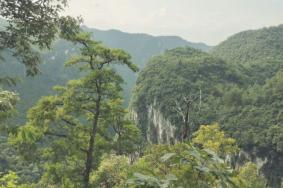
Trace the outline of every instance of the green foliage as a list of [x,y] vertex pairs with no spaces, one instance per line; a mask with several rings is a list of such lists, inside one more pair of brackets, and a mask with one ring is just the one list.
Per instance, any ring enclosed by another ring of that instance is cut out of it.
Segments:
[[[260,157],[263,159],[267,158],[267,162],[261,169],[266,177],[268,178],[268,185],[275,187],[278,185],[282,176],[282,158],[281,160],[282,152],[283,133],[282,126],[282,91],[282,71],[278,70],[278,73],[270,79],[267,79],[265,84],[261,86],[256,85],[246,90],[241,90],[242,102],[231,106],[231,104],[223,104],[219,106],[219,113],[225,113],[225,116],[219,117],[219,121],[228,134],[237,139],[239,146],[250,153],[249,154],[254,157]],[[227,95],[229,95],[228,91]]]
[[1,133],[0,142],[0,171],[4,174],[8,173],[10,171],[16,172],[18,177],[18,182],[22,184],[22,183],[37,182],[42,174],[37,164],[28,162],[24,160],[18,154],[12,146],[8,144],[7,139],[7,135]]
[[[224,62],[220,59],[211,57],[209,54],[190,48],[176,48],[178,49],[169,50],[162,55],[155,57],[148,63],[146,67],[139,75],[135,88],[131,102],[131,109],[137,113],[137,120],[139,125],[142,129],[145,136],[151,140],[155,141],[156,135],[147,135],[147,130],[153,133],[157,131],[149,127],[151,127],[148,113],[150,106],[158,110],[160,110],[163,116],[179,129],[183,122],[182,117],[176,112],[176,102],[182,103],[182,98],[189,96],[196,96],[197,100],[190,109],[190,127],[192,127],[192,131],[197,129],[200,124],[208,124],[212,122],[217,112],[214,105],[214,102],[223,96],[224,88],[232,86],[236,84],[243,85],[244,80],[242,75],[238,69]],[[201,90],[202,98],[199,97]]]
[[19,99],[18,95],[13,92],[5,91],[6,90],[1,90],[1,87],[0,89],[0,120],[2,121],[7,118],[11,116],[15,111],[15,106]]
[[[17,111],[16,109],[16,105],[19,101],[18,94],[0,89],[0,172],[4,174],[0,181],[1,181],[0,186],[9,187],[19,187],[15,185],[18,183],[26,182],[26,183],[37,179],[39,174],[40,174],[38,170],[34,164],[28,164],[23,161],[16,153],[14,149],[8,144],[7,140],[8,132],[12,131],[13,127],[9,124],[9,120],[14,117]],[[16,176],[15,171],[20,177]],[[9,172],[12,170],[14,172]]]
[[62,33],[62,36],[71,35],[64,32],[75,33],[79,28],[78,24],[70,17],[61,17],[60,14],[66,5],[67,1],[65,0],[57,0],[35,1],[29,0],[25,1],[17,0],[0,1],[0,13],[1,17],[7,20],[8,24],[3,26],[5,29],[0,31],[0,49],[9,49],[14,57],[19,58],[22,63],[27,67],[26,75],[34,75],[39,73],[40,53],[34,48],[49,49],[52,42],[56,38],[58,33]]
[[[48,185],[68,187],[70,183],[76,187],[88,186],[88,178],[90,172],[98,166],[100,158],[104,152],[108,152],[112,149],[118,149],[120,153],[133,152],[135,147],[130,147],[126,149],[118,147],[111,147],[115,135],[109,130],[117,128],[118,140],[119,143],[134,141],[139,135],[139,131],[132,126],[129,122],[124,126],[126,111],[122,108],[121,89],[122,78],[109,66],[113,64],[124,64],[134,71],[138,69],[130,62],[130,56],[121,50],[113,49],[108,49],[98,42],[91,40],[89,34],[82,33],[71,39],[81,45],[81,54],[72,58],[66,65],[77,65],[81,69],[86,71],[86,75],[79,79],[69,81],[65,87],[61,86],[54,87],[58,95],[44,97],[29,111],[27,123],[19,128],[16,135],[11,135],[11,143],[16,146],[21,153],[28,158],[45,162],[44,167],[44,173],[41,182],[42,187]],[[119,128],[115,127],[116,123],[119,123]],[[126,135],[124,131],[129,131]]]
[[128,161],[128,158],[124,156],[107,155],[105,156],[104,156],[98,168],[95,172],[92,173],[90,180],[91,184],[94,187],[109,188],[123,188],[127,185],[125,183],[130,174],[131,174],[130,169],[130,165]]
[[266,187],[266,180],[262,177],[259,175],[258,170],[255,164],[254,164],[250,162],[247,163],[239,169],[239,171],[235,177],[234,176],[233,181],[238,187],[245,188],[262,188]]
[[[156,188],[191,187],[242,187],[239,185],[261,185],[265,180],[258,175],[255,165],[250,162],[238,171],[232,169],[223,159],[219,158],[217,154],[207,148],[203,149],[200,149],[185,143],[179,143],[174,145],[152,145],[147,148],[142,156],[132,163],[130,163],[129,159],[123,156],[109,155],[104,156],[97,170],[92,173],[91,178],[91,185],[94,187],[99,187],[108,188],[112,187],[116,188],[123,187],[142,187],[147,188],[152,187]],[[244,175],[250,174],[249,180]]]
[[[220,105],[219,109],[221,113],[225,113],[225,116],[219,118],[221,123],[227,132],[237,139],[240,146],[250,153],[253,157],[257,156],[265,158],[269,161],[263,166],[262,171],[268,179],[268,185],[274,187],[279,187],[280,181],[282,177],[282,154],[281,150],[282,136],[282,132],[281,128],[282,122],[281,113],[282,105],[282,67],[283,63],[282,48],[282,41],[283,27],[281,26],[265,28],[258,30],[242,32],[231,37],[212,50],[213,55],[220,57],[231,63],[243,64],[243,72],[250,77],[246,80],[250,85],[250,89],[238,89],[237,97],[241,99],[241,103],[235,102],[232,108],[228,104]],[[227,92],[226,97],[232,96]]]
[[283,48],[282,43],[283,30],[283,26],[281,24],[280,26],[274,27],[265,28],[257,30],[244,31],[230,37],[225,41],[221,43],[212,50],[212,53],[217,56],[222,58],[228,62],[243,63],[243,64],[255,61],[259,61],[264,62],[262,61],[279,60],[283,61],[283,57],[281,52]]
[[202,125],[197,132],[194,133],[194,137],[192,141],[194,144],[199,145],[204,148],[206,148],[212,151],[213,151],[219,155],[225,157],[225,155],[231,155],[236,154],[239,150],[239,149],[236,144],[236,140],[232,138],[227,138],[224,133],[224,132],[220,130],[220,128],[218,124],[215,124],[211,125]]
[[138,173],[134,173],[133,176],[133,178],[128,180],[127,183],[129,185],[134,187],[145,188],[157,188],[155,187],[165,188],[169,187],[172,181],[176,181],[178,179],[173,175],[168,175],[162,180],[155,177],[145,175]]
[[[18,105],[19,115],[13,118],[12,124],[23,124],[26,120],[26,112],[43,96],[54,94],[52,87],[56,85],[62,85],[72,79],[76,79],[82,76],[83,73],[79,73],[74,67],[66,69],[64,66],[64,62],[68,60],[70,57],[78,52],[78,46],[73,46],[71,43],[64,40],[55,40],[50,47],[49,51],[44,51],[40,54],[42,62],[39,67],[41,73],[32,78],[25,77],[24,65],[20,64],[17,58],[13,58],[11,53],[7,50],[3,50],[4,63],[0,63],[0,73],[1,75],[0,82],[2,77],[12,78],[16,77],[20,77],[21,81],[16,80],[17,84],[14,88],[19,94],[22,100]],[[156,37],[144,34],[134,34],[124,33],[120,31],[113,30],[109,31],[103,31],[91,28],[82,27],[83,29],[90,32],[93,39],[103,42],[107,47],[116,48],[120,48],[128,52],[132,56],[132,60],[139,68],[143,68],[148,60],[154,55],[161,53],[167,49],[171,49],[180,46],[189,46],[206,50],[209,48],[204,44],[199,44],[191,43],[177,37]],[[126,67],[119,65],[113,66],[126,82],[123,85],[124,106],[128,105],[133,87],[135,83],[137,75]],[[72,26],[73,22],[66,17],[66,22],[60,24],[60,30],[65,34],[60,37],[68,40],[73,34]],[[0,31],[6,25],[4,21],[0,19]],[[62,17],[59,21],[64,20]]]
[[[243,102],[230,103],[227,99],[227,104],[220,105],[219,109],[221,113],[226,113],[226,115],[221,117],[221,123],[225,125],[222,126],[231,133],[238,141],[242,147],[244,146],[248,150],[252,149],[248,147],[250,147],[254,144],[259,151],[261,147],[268,143],[272,144],[263,138],[268,137],[270,131],[281,124],[282,120],[281,115],[282,97],[281,92],[282,94],[282,72],[279,71],[277,75],[272,78],[273,79],[268,80],[266,84],[260,87],[259,86],[255,86],[251,88],[246,91],[237,89],[238,94],[236,95]],[[232,90],[226,93],[225,98],[231,98],[231,94]],[[271,151],[272,147],[271,148],[269,144],[266,149]],[[278,134],[281,134],[282,131],[278,129]],[[230,101],[236,101],[235,97],[234,99]],[[262,153],[267,154],[266,151]],[[240,133],[244,130],[243,134]],[[278,143],[280,143],[279,138]]]
[[15,188],[17,187],[17,183],[18,177],[14,172],[10,172],[7,174],[3,175],[0,179],[0,188]]
[[156,145],[151,147],[146,151],[145,155],[138,160],[133,166],[133,171],[138,173],[132,175],[134,177],[127,182],[131,185],[136,185],[133,187],[212,187],[231,186],[233,185],[230,178],[232,170],[212,151],[199,149],[187,144],[177,144],[175,145]]
[[19,178],[15,172],[9,171],[8,173],[3,175],[4,174],[0,174],[0,188],[35,188],[37,187],[33,184],[19,184],[18,181]]
[[[127,112],[123,106],[122,93],[123,79],[116,71],[124,73],[135,72],[139,69],[132,62],[129,54],[120,49],[111,49],[91,39],[91,33],[79,33],[78,21],[70,17],[60,17],[60,11],[65,7],[65,1],[55,1],[49,0],[42,4],[38,1],[0,1],[0,15],[9,21],[0,30],[0,49],[6,49],[3,57],[10,66],[2,65],[17,74],[22,74],[21,69],[13,65],[18,62],[10,56],[16,56],[26,66],[28,75],[33,75],[39,72],[40,55],[38,49],[49,49],[53,40],[58,36],[77,44],[72,50],[67,43],[57,43],[55,52],[44,55],[47,62],[55,58],[54,64],[44,67],[53,74],[38,79],[36,90],[41,90],[38,94],[34,95],[29,84],[15,87],[26,93],[25,108],[33,103],[39,96],[47,94],[47,90],[56,83],[71,80],[64,86],[56,86],[53,93],[49,91],[50,96],[43,97],[28,113],[28,121],[15,132],[10,132],[10,143],[16,148],[9,148],[5,135],[1,135],[0,154],[1,170],[0,187],[90,187],[234,187],[262,187],[266,185],[272,187],[280,186],[282,175],[283,129],[282,92],[283,79],[282,66],[282,26],[253,31],[244,32],[234,36],[214,49],[212,55],[189,48],[180,48],[169,50],[163,55],[154,57],[139,76],[131,105],[131,109],[144,135],[155,142],[160,130],[154,126],[149,111],[157,110],[156,120],[162,115],[180,131],[184,118],[176,110],[188,96],[196,100],[188,108],[189,129],[190,134],[198,129],[199,125],[220,122],[222,129],[217,125],[203,126],[196,132],[193,140],[194,146],[184,143],[151,146],[146,151],[142,151],[140,131],[126,116]],[[248,153],[251,159],[258,158],[267,159],[261,170],[268,181],[261,178],[255,165],[249,162],[238,170],[233,170],[222,158],[237,152],[236,141],[226,136],[222,130],[237,140],[237,144]],[[18,97],[15,93],[0,90],[0,121],[6,127],[13,128],[14,124],[6,120],[14,114]],[[125,48],[129,48],[135,56],[135,61],[142,61],[141,66],[151,55],[165,47],[154,47],[158,42],[141,43],[143,51],[129,40],[121,45]],[[1,82],[11,86],[15,84],[15,80],[1,68]],[[63,73],[62,64],[68,56],[72,56],[65,65],[74,67]],[[171,138],[161,135],[166,143],[177,140],[174,132]],[[167,46],[184,45],[184,40],[175,42],[169,41]],[[21,157],[15,155],[14,149],[21,153]],[[119,65],[125,65],[127,70],[122,69]],[[29,182],[38,184],[20,185]],[[75,68],[79,68],[82,73],[78,73]],[[132,160],[138,153],[140,157]],[[111,38],[107,41],[114,45]],[[128,154],[132,158],[128,162]],[[79,50],[79,55],[73,56]],[[22,156],[28,161],[23,161]],[[226,62],[217,57],[223,58]]]
[[[282,33],[282,26],[260,30],[241,33],[232,37],[222,44],[216,47],[212,53],[213,56],[192,49],[180,48],[168,51],[162,55],[153,58],[139,75],[131,103],[131,109],[136,117],[138,123],[147,139],[154,143],[158,143],[161,139],[156,139],[161,134],[169,134],[174,139],[178,138],[179,132],[184,120],[175,107],[185,105],[183,97],[194,96],[195,101],[188,110],[189,124],[192,132],[196,131],[199,125],[204,125],[219,121],[222,129],[231,137],[237,140],[237,145],[248,153],[250,159],[260,158],[267,161],[261,169],[263,173],[268,179],[268,186],[278,187],[282,174],[282,155],[281,148],[282,132],[281,128],[282,122],[282,68],[283,62],[280,53],[280,37]],[[174,133],[158,129],[159,124],[164,124],[163,118],[177,128]],[[171,144],[171,140],[166,139],[167,135],[161,135],[164,139],[160,141]],[[158,123],[153,117],[153,111],[158,119]],[[226,62],[217,58],[224,58]]]
[[139,150],[141,147],[142,139],[140,131],[137,126],[132,123],[132,122],[128,120],[123,120],[125,121],[119,121],[115,123],[115,120],[113,123],[112,127],[115,133],[115,136],[112,143],[115,150],[117,154],[127,154],[132,153]]

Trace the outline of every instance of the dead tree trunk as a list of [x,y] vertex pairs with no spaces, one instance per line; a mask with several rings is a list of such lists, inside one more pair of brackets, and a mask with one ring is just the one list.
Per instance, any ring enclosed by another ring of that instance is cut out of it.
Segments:
[[192,124],[191,119],[190,120],[192,110],[194,110],[193,106],[196,101],[199,100],[199,105],[198,110],[200,110],[201,100],[201,91],[200,89],[200,94],[195,95],[195,96],[190,94],[189,96],[183,97],[183,99],[179,101],[175,101],[176,104],[175,109],[180,116],[182,117],[183,123],[181,127],[180,133],[179,136],[180,141],[183,142],[186,140],[191,139],[192,135],[192,131],[191,124]]

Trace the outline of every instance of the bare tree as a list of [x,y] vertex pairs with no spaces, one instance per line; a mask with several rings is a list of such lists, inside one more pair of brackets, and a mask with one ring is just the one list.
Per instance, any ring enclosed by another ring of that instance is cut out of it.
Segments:
[[[186,96],[183,96],[179,101],[175,100],[175,104],[174,109],[182,118],[183,123],[181,127],[180,132],[179,138],[182,142],[188,139],[191,139],[192,133],[192,129],[191,124],[192,126],[192,120],[191,116],[194,111],[196,110],[200,111],[201,109],[202,97],[202,93],[201,89],[200,89],[198,94],[190,94]],[[197,110],[196,108],[197,106]]]

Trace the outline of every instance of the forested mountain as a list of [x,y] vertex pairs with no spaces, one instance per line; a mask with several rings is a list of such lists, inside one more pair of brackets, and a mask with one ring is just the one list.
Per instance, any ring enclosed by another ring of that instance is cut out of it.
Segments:
[[[166,50],[176,48],[176,47],[187,46],[204,51],[210,51],[211,47],[203,43],[195,43],[187,41],[179,37],[175,36],[153,36],[146,34],[137,34],[127,33],[116,30],[112,30],[104,31],[96,29],[93,29],[85,27],[84,29],[89,32],[93,33],[93,37],[94,39],[102,42],[109,47],[114,48],[120,48],[128,52],[132,57],[134,62],[138,67],[142,69],[150,58],[155,55],[158,55]],[[127,104],[130,97],[131,92],[136,80],[136,75],[124,68],[118,66],[118,71],[123,77],[127,85],[125,87],[125,93]]]
[[154,36],[146,34],[138,33],[140,34],[131,33],[127,33],[117,30],[102,30],[85,27],[84,28],[85,31],[93,33],[94,40],[102,41],[106,45],[113,48],[120,48],[128,51],[132,55],[133,59],[140,67],[144,67],[145,64],[149,59],[153,55],[160,54],[165,50],[174,48],[182,46],[187,46],[205,51],[210,51],[211,47],[203,43],[195,43],[187,41],[177,36]]
[[[10,75],[19,76],[21,80],[14,89],[19,93],[22,99],[19,104],[20,112],[20,119],[23,120],[25,115],[25,111],[29,108],[42,96],[52,93],[52,87],[56,85],[60,85],[71,79],[77,78],[79,75],[77,71],[74,72],[71,68],[65,68],[64,63],[70,56],[76,52],[76,47],[71,45],[72,44],[62,40],[58,40],[53,46],[50,51],[43,52],[43,64],[40,66],[41,74],[31,78],[25,77],[23,66],[18,63],[17,59],[10,57],[9,53],[5,54],[6,61],[10,63],[1,65],[0,72],[5,75]],[[130,53],[135,64],[142,69],[149,58],[166,50],[181,46],[190,46],[204,51],[208,51],[211,48],[203,43],[195,43],[189,42],[179,37],[171,36],[167,36],[157,37],[145,34],[132,34],[123,32],[116,30],[103,31],[101,30],[83,27],[86,31],[91,32],[94,39],[102,42],[107,46],[114,48],[120,48]],[[128,103],[131,93],[131,91],[136,80],[136,74],[120,66],[116,66],[116,68],[125,81],[124,88],[124,92],[126,104]],[[0,20],[0,26],[5,24],[4,20]]]
[[282,75],[283,59],[281,55],[283,26],[279,26],[244,32],[235,35],[213,48],[211,55],[188,48],[179,48],[167,51],[162,55],[151,59],[145,68],[139,75],[131,102],[132,115],[149,141],[155,143],[171,143],[180,138],[186,124],[189,137],[201,125],[216,122],[231,136],[236,139],[238,144],[247,154],[248,158],[258,162],[262,172],[268,179],[270,187],[280,187],[281,178],[283,177],[282,170],[283,153],[282,146],[283,141],[282,118],[283,109],[282,102],[283,93],[282,88]]
[[0,20],[0,121],[0,188],[36,188],[40,187],[77,188],[103,187],[108,188],[145,188],[198,187],[279,188],[283,186],[283,59],[281,52],[283,47],[283,26],[242,32],[231,37],[212,49],[203,43],[191,43],[179,37],[171,36],[157,37],[145,34],[130,34],[115,30],[104,31],[81,26],[81,20],[59,14],[66,5],[66,0],[30,1],[15,0],[8,3],[0,1],[0,16],[10,20],[10,27],[4,28],[5,22]]
[[269,27],[261,29],[255,30],[244,31],[234,35],[230,37],[226,40],[215,47],[212,51],[213,54],[220,57],[229,62],[239,63],[243,63],[243,64],[255,61],[261,61],[282,60],[283,58],[282,52],[283,48],[283,25],[278,25],[280,26]]
[[[211,102],[222,97],[226,88],[237,84],[242,85],[245,83],[243,77],[237,69],[218,58],[215,58],[204,52],[190,48],[178,48],[172,50],[166,51],[164,55],[159,56],[152,58],[145,68],[139,75],[131,102],[131,108],[144,134],[150,142],[157,143],[167,143],[172,139],[178,138],[178,134],[182,133],[181,126],[184,124],[182,114],[186,111],[190,112],[188,124],[190,128],[189,132],[191,135],[193,130],[197,130],[199,125],[208,124],[215,121],[214,116],[217,112]],[[191,100],[190,104],[185,104],[187,100]],[[179,109],[184,111],[180,113]]]

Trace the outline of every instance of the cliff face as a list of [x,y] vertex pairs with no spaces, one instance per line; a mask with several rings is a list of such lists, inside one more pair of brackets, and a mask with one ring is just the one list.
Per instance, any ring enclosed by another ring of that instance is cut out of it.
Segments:
[[132,118],[138,125],[142,125],[142,127],[140,126],[146,139],[149,143],[153,143],[164,144],[175,143],[176,139],[176,127],[167,119],[163,115],[156,105],[150,105],[146,107],[146,112],[142,114],[139,111],[139,113],[133,109],[131,109]]
[[[147,113],[148,118],[148,122],[147,133],[148,140],[155,140],[156,143],[174,143],[176,139],[176,135],[175,137],[176,131],[176,127],[171,124],[171,122],[164,117],[160,110],[151,105],[148,109],[148,115]],[[156,134],[151,134],[151,133],[155,133]]]
[[[179,131],[183,121],[185,111],[189,108],[189,124],[191,131],[196,130],[199,125],[204,124],[209,124],[215,120],[215,114],[212,108],[217,105],[210,105],[215,101],[214,98],[221,96],[221,88],[240,82],[241,78],[236,73],[233,69],[220,59],[214,58],[208,54],[191,48],[177,48],[167,51],[162,55],[154,57],[139,74],[132,96],[130,106],[131,111],[136,115],[132,115],[143,132],[145,138],[151,143],[171,143],[178,139]],[[189,98],[193,101],[188,108],[186,102]]]

